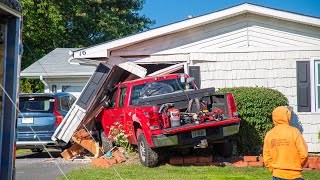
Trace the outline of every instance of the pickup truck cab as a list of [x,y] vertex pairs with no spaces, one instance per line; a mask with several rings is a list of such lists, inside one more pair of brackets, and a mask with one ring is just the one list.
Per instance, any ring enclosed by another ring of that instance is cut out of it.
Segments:
[[[105,108],[96,119],[97,123],[101,125],[100,141],[104,150],[109,151],[112,147],[112,142],[107,138],[110,134],[110,127],[120,124],[129,141],[133,145],[137,145],[140,160],[142,164],[149,167],[156,166],[160,155],[159,149],[170,148],[182,148],[186,147],[205,148],[209,145],[216,146],[228,147],[228,138],[233,135],[239,132],[240,120],[237,115],[236,106],[232,94],[227,93],[223,94],[216,94],[214,88],[198,89],[188,75],[184,74],[172,74],[166,75],[151,77],[124,82],[117,85],[111,92],[105,104]],[[229,148],[221,150],[229,157],[233,151],[229,144]]]

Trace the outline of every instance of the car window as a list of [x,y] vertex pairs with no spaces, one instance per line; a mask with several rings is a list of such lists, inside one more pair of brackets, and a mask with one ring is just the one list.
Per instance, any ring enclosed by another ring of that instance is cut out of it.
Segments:
[[19,108],[20,112],[39,112],[52,113],[55,99],[50,97],[20,97],[19,100]]
[[71,96],[61,96],[57,97],[57,107],[56,107],[58,111],[61,111],[68,112],[72,106],[76,99],[74,96],[70,95]]
[[137,85],[132,88],[131,104],[136,104],[137,99],[153,96],[170,93],[177,91],[180,91],[181,89],[186,90],[194,89],[194,86],[190,83],[182,83],[180,80],[180,78],[176,79],[173,79],[155,82],[146,83],[141,85]]
[[127,87],[122,87],[120,90],[119,103],[119,107],[124,107],[124,105],[126,94]]

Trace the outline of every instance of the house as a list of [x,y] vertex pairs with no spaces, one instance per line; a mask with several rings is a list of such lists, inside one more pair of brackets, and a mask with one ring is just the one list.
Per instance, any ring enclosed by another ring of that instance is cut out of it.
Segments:
[[68,54],[69,50],[74,51],[78,49],[72,48],[56,48],[45,56],[40,59],[25,69],[21,72],[20,76],[24,78],[35,78],[39,79],[44,83],[45,87],[44,91],[47,93],[56,92],[68,92],[72,94],[78,98],[83,88],[95,70],[96,68],[95,64],[84,65],[80,66],[75,65],[68,62],[70,55]]
[[20,3],[16,0],[0,0],[0,16],[1,14],[0,23],[0,179],[5,180],[14,179],[15,145],[15,137],[16,133],[15,130],[18,111],[16,107],[18,105],[19,73],[20,61],[22,52],[21,39],[21,31],[22,11]]
[[320,152],[320,145],[317,134],[320,130],[320,38],[320,18],[264,7],[257,5],[245,3],[240,5],[157,28],[120,39],[77,50],[70,52],[71,56],[70,62],[102,60],[111,65],[126,61],[131,61],[148,68],[148,73],[170,65],[180,63],[184,65],[182,71],[195,76],[201,88],[214,87],[218,88],[248,86],[268,87],[279,90],[288,98],[290,105],[294,107],[296,124],[301,123],[301,130],[311,152]]

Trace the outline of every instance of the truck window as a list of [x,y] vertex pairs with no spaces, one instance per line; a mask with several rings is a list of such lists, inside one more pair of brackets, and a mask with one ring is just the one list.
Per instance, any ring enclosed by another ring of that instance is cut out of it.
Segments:
[[119,102],[119,106],[120,108],[124,106],[124,102],[125,100],[127,87],[122,87],[120,90]]
[[110,107],[111,108],[115,108],[116,96],[117,93],[116,93],[118,89],[116,88],[112,90],[109,96],[108,103],[109,101]]
[[171,92],[181,91],[181,87],[183,90],[187,90],[194,89],[194,86],[190,83],[182,83],[180,80],[180,78],[176,79],[173,79],[160,81],[147,83],[140,85],[134,86],[132,89],[132,94],[130,104],[137,104],[135,103],[137,99],[153,96],[164,94],[173,93]]

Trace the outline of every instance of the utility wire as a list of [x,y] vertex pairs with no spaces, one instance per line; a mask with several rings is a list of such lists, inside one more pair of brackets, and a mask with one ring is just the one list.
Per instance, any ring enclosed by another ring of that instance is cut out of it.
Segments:
[[[0,85],[0,86],[3,91],[8,98],[14,106],[17,111],[18,109],[18,111],[21,115],[24,119],[24,117],[20,110],[17,106],[12,99],[5,90],[1,84]],[[62,170],[61,168],[56,161],[54,161],[56,165],[65,178],[68,180],[67,176],[66,175]],[[42,145],[45,150],[49,155],[51,158],[55,158],[52,155],[45,146],[43,143]],[[30,125],[30,128],[36,137],[37,137],[38,141],[42,141],[41,140],[36,134],[36,133],[32,127]]]
[[[23,42],[24,46],[26,46],[28,50],[32,55],[33,57],[38,63],[45,73],[45,74],[49,75],[48,74],[45,69],[42,65],[37,59],[34,53],[33,52],[26,43]],[[65,174],[57,163],[55,161],[56,166],[58,167],[60,171],[64,176],[67,180],[68,180],[67,176]],[[116,169],[113,165],[111,165],[114,170],[121,180],[123,180],[123,179]],[[83,123],[82,124],[86,130],[90,135],[94,142],[96,142],[92,135],[91,134],[88,130]],[[43,144],[44,149],[47,151],[47,152],[52,159],[54,157],[51,154]],[[35,135],[36,135],[35,131],[33,130],[31,126],[30,127]],[[104,152],[101,148],[99,145],[100,151],[101,149],[103,153]],[[16,106],[14,103],[15,107],[18,109],[19,113],[20,111]],[[39,137],[37,135],[38,140],[41,141]],[[80,118],[77,114],[77,118],[80,119]],[[11,99],[12,103],[14,102]]]

